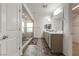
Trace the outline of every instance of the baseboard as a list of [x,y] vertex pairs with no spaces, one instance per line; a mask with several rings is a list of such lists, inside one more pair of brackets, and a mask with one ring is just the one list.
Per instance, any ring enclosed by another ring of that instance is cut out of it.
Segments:
[[63,52],[59,53],[63,56],[65,56],[65,54]]
[[62,53],[54,53],[58,56],[66,56]]
[[62,52],[61,54],[64,56],[65,56]]

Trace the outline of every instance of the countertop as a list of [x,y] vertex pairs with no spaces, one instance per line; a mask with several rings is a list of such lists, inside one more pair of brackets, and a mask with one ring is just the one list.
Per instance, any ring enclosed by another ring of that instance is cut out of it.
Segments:
[[50,34],[63,34],[63,31],[48,31],[44,30],[44,32],[46,32]]

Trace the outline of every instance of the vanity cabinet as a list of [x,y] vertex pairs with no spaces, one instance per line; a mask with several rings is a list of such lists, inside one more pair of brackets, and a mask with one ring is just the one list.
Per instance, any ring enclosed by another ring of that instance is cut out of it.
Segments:
[[59,34],[55,33],[52,33],[44,32],[44,37],[48,45],[52,52],[57,53],[62,53],[63,51],[63,34],[57,33]]
[[49,44],[49,38],[48,33],[44,32],[44,37],[46,41],[47,44]]
[[62,53],[63,51],[63,34],[51,34],[51,46],[52,52],[58,53]]

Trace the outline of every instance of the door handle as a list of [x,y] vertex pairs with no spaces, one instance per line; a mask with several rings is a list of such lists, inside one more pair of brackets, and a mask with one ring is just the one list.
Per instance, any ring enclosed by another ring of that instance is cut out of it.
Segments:
[[3,40],[4,39],[8,38],[8,36],[3,36]]

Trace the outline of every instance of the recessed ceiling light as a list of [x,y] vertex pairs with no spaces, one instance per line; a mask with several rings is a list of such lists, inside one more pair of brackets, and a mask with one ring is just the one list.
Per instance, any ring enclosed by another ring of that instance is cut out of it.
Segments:
[[74,10],[79,7],[79,5],[76,5],[76,6],[71,9]]
[[62,10],[61,8],[57,8],[59,9],[55,10],[54,15],[58,15]]

